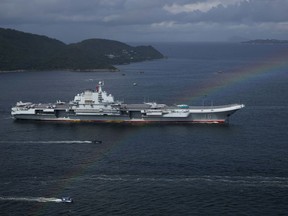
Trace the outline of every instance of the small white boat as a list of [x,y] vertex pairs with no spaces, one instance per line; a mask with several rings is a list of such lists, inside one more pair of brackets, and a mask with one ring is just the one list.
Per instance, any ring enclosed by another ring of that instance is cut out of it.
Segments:
[[73,203],[73,199],[70,197],[62,197],[61,200],[63,203]]

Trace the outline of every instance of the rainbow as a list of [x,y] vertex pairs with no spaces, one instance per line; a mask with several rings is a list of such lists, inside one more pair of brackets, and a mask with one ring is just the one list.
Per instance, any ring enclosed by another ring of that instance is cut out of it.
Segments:
[[[74,167],[71,171],[66,173],[53,188],[48,196],[53,196],[60,198],[63,194],[63,192],[68,186],[78,182],[78,180],[82,178],[85,174],[89,168],[91,168],[97,164],[96,162],[100,161],[105,155],[110,154],[118,149],[122,145],[120,145],[123,141],[131,138],[131,136],[139,134],[133,132],[135,130],[137,131],[141,129],[140,127],[133,127],[131,132],[130,130],[123,130],[125,131],[130,131],[126,133],[120,131],[113,139],[108,142],[104,142],[104,143],[99,145],[92,151],[85,158],[79,165]],[[37,207],[33,209],[30,215],[44,215],[51,204],[47,203],[37,203]],[[90,125],[94,127],[96,125]],[[123,127],[120,124],[119,127]]]
[[[276,75],[280,71],[287,70],[288,64],[288,51],[282,53],[272,58],[263,60],[252,65],[247,66],[243,68],[238,69],[228,73],[222,72],[222,71],[214,73],[214,76],[212,76],[212,79],[207,80],[206,83],[199,88],[195,90],[191,91],[185,91],[190,96],[182,96],[180,100],[184,101],[189,104],[194,101],[198,100],[214,93],[219,92],[233,86],[257,79],[261,79],[264,77],[271,77],[266,75]],[[215,78],[216,74],[218,77]]]
[[[265,60],[249,66],[233,71],[229,73],[221,72],[215,73],[212,79],[207,80],[205,84],[197,90],[190,91],[186,91],[189,96],[183,96],[178,100],[188,102],[198,100],[204,96],[212,94],[226,89],[232,86],[255,79],[264,77],[265,74],[272,75],[277,75],[279,71],[288,70],[288,52],[284,52],[270,59]],[[110,144],[104,143],[102,148],[96,148],[96,150],[87,155],[86,160],[82,162],[82,164],[74,168],[71,172],[67,173],[63,179],[59,183],[52,192],[51,196],[62,194],[63,190],[69,185],[77,181],[83,174],[106,154],[111,153],[111,151],[117,149],[116,146],[119,146],[119,144],[123,143],[122,141],[128,138],[132,138],[130,133],[128,134],[122,134],[121,137],[115,137],[114,143],[112,140]],[[37,215],[42,212],[48,207],[46,203],[40,203],[38,208],[34,209],[33,215]],[[135,127],[134,129],[137,131],[141,128]],[[134,133],[135,136],[138,133]]]

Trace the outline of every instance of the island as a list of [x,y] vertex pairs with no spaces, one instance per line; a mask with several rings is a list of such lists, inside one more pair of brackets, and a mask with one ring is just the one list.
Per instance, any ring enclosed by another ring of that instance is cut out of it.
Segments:
[[242,43],[251,44],[288,44],[288,40],[284,40],[270,39],[257,39],[255,40],[251,40],[242,42]]
[[103,39],[88,39],[78,43],[66,44],[58,40],[45,36],[22,32],[16,30],[0,28],[0,71],[51,70],[62,70],[85,71],[117,71],[116,65],[127,64],[131,63],[165,58],[162,54],[152,46],[132,46],[118,41]]

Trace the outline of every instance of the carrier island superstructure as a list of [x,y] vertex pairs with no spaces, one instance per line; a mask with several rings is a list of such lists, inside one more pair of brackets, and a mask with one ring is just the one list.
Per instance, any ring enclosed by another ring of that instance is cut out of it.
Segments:
[[100,81],[95,90],[87,90],[82,93],[75,96],[73,101],[66,103],[58,100],[56,103],[36,104],[29,102],[17,102],[16,106],[12,107],[11,114],[14,119],[25,120],[53,121],[76,122],[131,123],[171,123],[175,122],[182,123],[228,123],[231,115],[238,110],[243,108],[244,104],[235,104],[219,106],[190,106],[183,104],[171,106],[164,104],[159,104],[154,102],[137,104],[129,104],[119,101],[115,101],[113,96],[102,89],[104,83]]

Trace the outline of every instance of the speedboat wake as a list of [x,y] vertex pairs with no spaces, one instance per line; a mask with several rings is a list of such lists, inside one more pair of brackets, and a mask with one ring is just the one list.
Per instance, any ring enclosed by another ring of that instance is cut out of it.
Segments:
[[62,199],[57,198],[37,197],[0,197],[0,201],[9,201],[26,202],[50,202],[61,203],[63,202]]
[[86,141],[76,140],[56,141],[45,141],[41,140],[43,141],[0,141],[0,143],[18,144],[92,144],[96,142],[94,141]]

